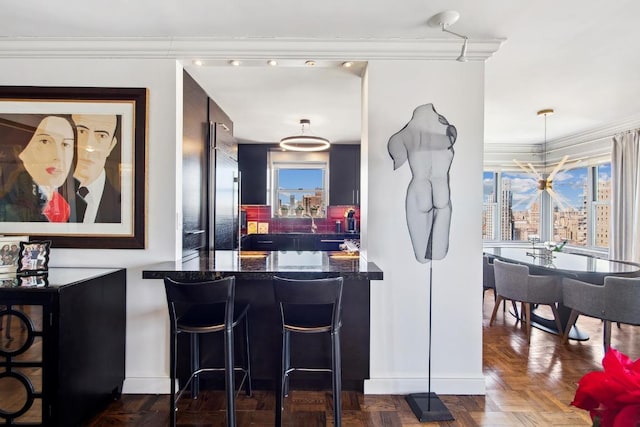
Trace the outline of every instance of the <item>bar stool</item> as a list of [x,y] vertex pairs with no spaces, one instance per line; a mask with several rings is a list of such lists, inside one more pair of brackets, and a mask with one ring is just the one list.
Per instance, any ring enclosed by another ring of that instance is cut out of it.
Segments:
[[[273,281],[275,300],[281,317],[282,339],[281,361],[276,394],[276,426],[282,426],[282,413],[284,402],[284,398],[288,393],[289,374],[294,371],[321,372],[330,372],[332,376],[332,384],[334,419],[334,426],[341,427],[341,366],[340,343],[341,315],[341,304],[343,281],[342,277],[318,279],[299,280],[274,276]],[[331,368],[319,367],[295,367],[291,365],[290,346],[291,333],[315,334],[322,333],[329,333],[331,338]]]
[[[165,288],[169,312],[171,337],[170,346],[170,367],[171,385],[170,408],[170,426],[174,427],[176,423],[177,402],[190,383],[192,398],[196,399],[199,392],[199,375],[204,372],[224,371],[225,380],[227,415],[227,426],[232,427],[236,426],[235,407],[235,382],[234,373],[238,371],[243,373],[240,390],[246,379],[246,393],[249,397],[252,393],[249,343],[248,332],[248,303],[235,302],[235,277],[231,276],[216,280],[193,282],[178,282],[168,278],[164,279]],[[199,340],[201,334],[224,332],[224,367],[200,367]],[[190,335],[190,348],[191,374],[186,382],[176,395],[177,362],[177,336],[182,333]],[[234,361],[234,328],[243,323],[244,335],[244,366],[236,367]]]

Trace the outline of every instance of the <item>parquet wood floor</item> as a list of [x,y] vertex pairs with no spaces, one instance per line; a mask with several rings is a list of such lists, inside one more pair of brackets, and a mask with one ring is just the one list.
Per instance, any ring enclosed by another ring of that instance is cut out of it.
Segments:
[[[351,427],[483,426],[565,426],[591,426],[590,418],[586,412],[569,406],[573,398],[577,381],[588,371],[601,369],[602,351],[602,322],[582,316],[578,321],[579,328],[592,336],[588,341],[580,342],[571,341],[565,345],[555,336],[536,329],[532,331],[531,343],[527,344],[525,332],[515,318],[500,311],[492,328],[488,325],[493,303],[492,293],[488,290],[484,300],[483,333],[484,371],[486,379],[486,396],[461,396],[439,395],[454,416],[455,421],[435,423],[419,423],[402,395],[365,395],[355,392],[343,392],[343,426]],[[147,426],[152,427],[168,425],[168,395],[124,395],[89,423],[88,427],[127,426]],[[331,392],[292,391],[285,403],[284,425],[294,427],[333,426]],[[225,426],[224,398],[222,392],[204,392],[197,401],[183,399],[178,414],[178,426]],[[240,393],[237,404],[238,426],[273,426],[275,397],[272,392],[256,391],[251,399]],[[636,359],[640,357],[640,328],[624,325],[620,328],[613,327],[612,346]]]

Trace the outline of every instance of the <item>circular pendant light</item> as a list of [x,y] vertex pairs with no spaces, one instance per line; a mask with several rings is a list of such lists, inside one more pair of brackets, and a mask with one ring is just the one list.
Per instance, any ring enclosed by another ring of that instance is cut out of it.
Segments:
[[303,151],[307,152],[327,150],[330,146],[330,142],[325,138],[315,136],[310,134],[310,119],[300,119],[301,131],[300,135],[289,136],[281,139],[280,146],[284,149],[292,151]]

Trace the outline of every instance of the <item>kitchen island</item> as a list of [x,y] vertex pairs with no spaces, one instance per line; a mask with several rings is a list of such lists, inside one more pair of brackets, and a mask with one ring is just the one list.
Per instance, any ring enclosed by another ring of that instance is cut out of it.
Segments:
[[[278,370],[281,338],[279,314],[275,304],[271,280],[274,275],[303,279],[340,276],[344,278],[343,297],[343,323],[341,339],[343,376],[343,389],[363,391],[364,379],[369,379],[370,280],[382,280],[384,274],[375,263],[369,262],[359,255],[344,252],[298,251],[259,252],[253,251],[214,251],[194,256],[187,260],[154,264],[143,268],[143,279],[162,279],[166,277],[184,281],[206,280],[230,276],[236,277],[236,299],[249,301],[251,305],[249,314],[252,373],[255,389],[274,389]],[[301,336],[292,343],[292,359],[302,366],[330,366],[330,341],[328,335],[324,341],[312,336]],[[302,372],[292,375],[291,382],[293,387],[306,388],[330,387],[330,376]],[[221,341],[210,340],[206,336],[201,345],[203,364],[208,361],[222,365]],[[188,357],[183,357],[178,366],[179,377],[184,378],[188,370]],[[202,387],[220,388],[223,382],[202,380]],[[180,354],[188,354],[188,342],[179,342]]]

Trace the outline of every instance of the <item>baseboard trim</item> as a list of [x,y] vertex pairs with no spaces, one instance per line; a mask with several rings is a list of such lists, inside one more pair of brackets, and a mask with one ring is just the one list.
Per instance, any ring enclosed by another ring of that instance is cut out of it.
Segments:
[[[387,394],[402,395],[414,393],[422,393],[428,391],[428,379],[426,378],[376,378],[365,380],[364,387],[364,394],[376,395],[377,394]],[[431,391],[443,395],[486,395],[485,379],[483,375],[478,377],[460,378],[431,378]]]
[[[374,395],[379,394],[392,394],[399,395],[428,392],[428,378],[375,378],[364,381],[364,394]],[[431,383],[432,391],[442,395],[486,395],[485,376],[471,378],[432,378]],[[124,380],[122,394],[170,394],[170,381],[168,377],[129,377]]]
[[170,379],[167,377],[127,377],[124,382],[122,393],[125,394],[170,394]]

